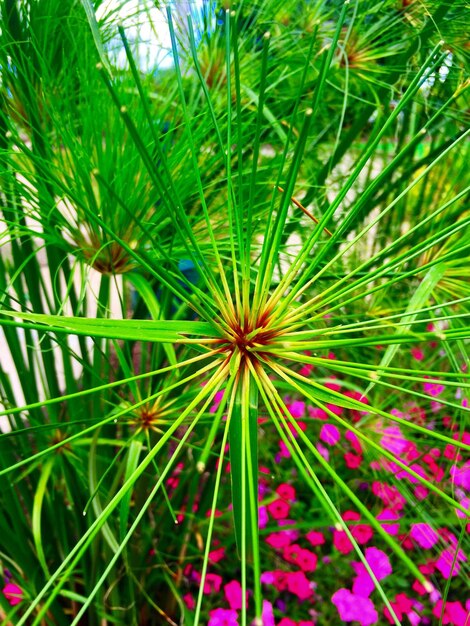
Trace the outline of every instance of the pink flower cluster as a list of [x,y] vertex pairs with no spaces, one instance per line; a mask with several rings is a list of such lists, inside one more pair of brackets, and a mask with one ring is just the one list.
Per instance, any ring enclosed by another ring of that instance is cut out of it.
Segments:
[[[298,477],[288,447],[283,440],[271,442],[274,466],[260,468],[259,491],[259,525],[265,545],[263,553],[269,564],[261,573],[263,589],[263,626],[313,626],[317,623],[350,623],[365,626],[399,622],[413,626],[431,626],[440,622],[453,626],[470,626],[470,598],[464,598],[461,581],[469,570],[466,548],[442,519],[419,518],[416,512],[433,505],[434,491],[422,483],[422,479],[448,492],[450,487],[461,508],[448,510],[454,525],[469,519],[470,497],[470,462],[458,445],[431,447],[432,439],[406,428],[406,422],[417,424],[423,429],[447,429],[449,439],[470,445],[470,433],[459,428],[452,416],[445,413],[444,399],[448,390],[438,381],[429,379],[417,387],[427,402],[406,404],[390,411],[397,421],[376,418],[364,420],[368,402],[358,391],[342,390],[341,379],[330,377],[325,386],[338,398],[338,405],[326,402],[322,408],[286,398],[288,432],[298,439],[300,430],[313,442],[322,456],[331,461],[335,470],[351,487],[365,506],[354,510],[347,507],[345,498],[340,509],[342,522],[332,526],[317,517],[318,504]],[[216,605],[209,613],[208,626],[235,626],[238,622],[243,601],[241,587],[231,574],[222,574],[226,557],[223,547],[215,546],[210,555],[210,566],[218,571],[208,571],[203,591]],[[394,538],[421,572],[416,579],[389,547],[383,532]],[[371,451],[357,434],[347,430],[335,417],[348,420],[381,446],[386,453]],[[424,348],[414,348],[411,357],[418,362],[425,358]],[[200,576],[194,569],[186,575],[190,584],[198,584]],[[347,408],[351,398],[364,404],[364,411]],[[449,579],[452,583],[445,603],[441,594]],[[319,475],[328,490],[333,484],[327,474]],[[312,375],[314,366],[302,366],[301,375]],[[389,600],[385,604],[377,589],[379,583]],[[248,590],[246,602],[252,604],[252,590]],[[354,546],[359,546],[363,556],[359,559]],[[373,523],[373,518],[381,525],[383,533]],[[463,408],[468,401],[460,396]],[[470,533],[470,521],[465,530]]]
[[11,582],[7,582],[1,591],[11,606],[16,606],[22,601],[23,597],[23,593],[22,589],[15,584]]

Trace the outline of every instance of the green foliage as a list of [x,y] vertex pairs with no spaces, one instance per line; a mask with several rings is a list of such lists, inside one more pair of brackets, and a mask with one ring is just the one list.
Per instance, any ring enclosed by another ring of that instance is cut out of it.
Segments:
[[[453,510],[469,515],[450,478],[456,460],[442,457],[446,475],[443,483],[422,475],[382,444],[383,429],[395,424],[408,440],[429,450],[453,446],[465,456],[470,447],[462,438],[467,423],[469,307],[468,47],[461,29],[465,2],[329,1],[205,3],[186,18],[176,6],[166,12],[174,64],[143,72],[130,23],[100,3],[7,0],[0,5],[0,312],[2,356],[0,363],[0,476],[0,573],[7,570],[23,591],[22,603],[12,605],[0,594],[0,624],[206,624],[210,605],[202,594],[214,537],[230,552],[243,591],[253,595],[249,610],[241,609],[241,625],[261,616],[264,592],[259,581],[267,559],[260,536],[258,514],[259,465],[275,465],[275,443],[281,441],[312,504],[312,523],[344,530],[369,573],[370,567],[341,513],[352,506],[367,520],[405,578],[411,574],[429,589],[430,583],[397,540],[384,530],[345,468],[325,459],[311,434],[304,432],[289,410],[289,402],[300,398],[341,430],[356,435],[370,464],[363,472],[396,487],[416,508],[416,518],[429,523],[433,516],[451,517],[455,534],[463,533],[464,523]],[[396,407],[423,406],[423,384],[443,382],[446,390],[438,401],[453,416],[451,432],[439,414],[429,426],[397,413]],[[373,462],[391,462],[430,493],[429,509],[416,502],[408,486]],[[202,573],[201,590],[193,611],[183,601],[188,563]],[[433,342],[439,344],[418,366],[409,359],[409,350]],[[400,624],[383,586],[371,572],[383,605]],[[153,14],[145,7],[131,17],[146,23]],[[225,460],[230,460],[230,481],[225,480]],[[118,64],[116,50],[127,60]]]

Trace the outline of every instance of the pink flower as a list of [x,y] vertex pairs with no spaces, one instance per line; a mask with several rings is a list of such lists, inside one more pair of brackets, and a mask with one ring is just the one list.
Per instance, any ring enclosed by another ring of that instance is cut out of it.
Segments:
[[318,558],[317,555],[307,549],[302,549],[298,557],[297,562],[301,569],[305,572],[312,572],[316,570]]
[[344,458],[346,465],[349,469],[357,469],[362,464],[363,458],[364,457],[360,456],[354,454],[350,452],[348,452],[344,454]]
[[400,530],[400,524],[391,524],[390,521],[396,520],[400,518],[400,515],[393,511],[389,509],[384,509],[381,513],[377,515],[377,520],[386,522],[387,523],[381,524],[382,528],[390,535],[397,535]]
[[287,617],[283,617],[278,624],[278,626],[297,626],[297,623],[293,620]]
[[284,519],[289,515],[290,505],[286,502],[280,499],[278,499],[267,505],[267,509],[272,518],[277,520]]
[[258,524],[260,529],[264,529],[268,523],[269,519],[266,507],[261,505],[258,509]]
[[216,574],[212,573],[207,573],[204,583],[204,594],[217,593],[220,591],[222,582],[222,577]]
[[345,622],[357,621],[363,626],[369,626],[378,622],[378,614],[374,606],[372,601],[368,598],[356,595],[347,589],[341,587],[332,597],[332,602],[336,607],[341,619]]
[[459,509],[455,509],[456,515],[460,518],[464,519],[469,516],[470,516],[470,498],[464,497],[460,500],[460,502],[461,506],[465,508],[467,511],[467,515],[460,510]]
[[414,359],[418,361],[422,361],[424,357],[424,352],[420,349],[416,347],[413,347],[410,352]]
[[[232,580],[224,586],[224,593],[228,603],[231,609],[235,610],[242,609],[242,588],[240,584],[237,580]],[[245,601],[245,607],[246,605],[246,599]]]
[[213,550],[209,552],[209,561],[212,563],[216,563],[222,560],[225,556],[225,549],[226,548],[222,547]]
[[297,544],[293,544],[285,547],[283,553],[283,557],[289,562],[297,565],[305,572],[312,572],[316,569],[318,557],[314,553],[302,548]]
[[[450,624],[454,626],[467,626],[470,619],[470,614],[464,608],[460,602],[451,602],[447,601],[444,607],[444,611],[442,623],[445,624]],[[433,615],[439,619],[442,612],[442,600],[438,600],[433,610]]]
[[295,418],[303,417],[305,413],[305,403],[301,401],[294,401],[287,407],[291,415]]
[[[456,559],[455,556],[455,550],[451,549],[446,549],[441,552],[441,554],[436,562],[436,567],[441,573],[444,578],[447,579],[451,576],[457,576],[460,570],[460,561],[466,561],[467,559],[464,553],[460,550],[458,551]],[[456,562],[454,564],[454,557]]]
[[224,394],[224,390],[221,390],[216,393],[214,397],[214,404],[210,407],[209,412],[211,413],[215,413],[222,399]]
[[295,424],[291,422],[288,423],[288,427],[292,434],[296,437],[298,436],[298,429],[300,429],[304,433],[307,428],[307,426],[305,422],[300,420],[297,420]]
[[274,584],[275,579],[274,572],[268,571],[264,572],[262,572],[260,578],[261,583],[266,584]]
[[461,487],[466,490],[470,491],[470,461],[467,461],[460,469],[455,466],[451,466],[450,473],[453,479],[454,484]]
[[[363,396],[360,392],[354,390],[350,391],[349,390],[344,392],[344,395],[360,402],[366,405],[368,405],[369,402],[367,398]],[[364,410],[350,409],[351,414],[354,422],[360,421],[361,416],[366,415],[368,411]],[[364,408],[367,409],[367,407]],[[354,433],[349,433],[352,434]]]
[[285,441],[280,440],[279,443],[279,450],[280,448],[279,456],[282,458],[290,458],[291,454],[288,448],[284,442]]
[[236,611],[229,609],[225,609],[220,608],[209,611],[209,618],[208,626],[238,626],[238,616]]
[[341,530],[335,530],[333,533],[333,543],[336,549],[341,553],[345,555],[349,554],[354,548],[352,544],[345,531]]
[[305,536],[306,539],[314,546],[322,545],[325,543],[325,539],[323,534],[321,532],[317,531],[309,531]]
[[295,500],[296,496],[296,492],[293,486],[287,483],[282,483],[277,487],[276,492],[280,498],[287,501],[291,501]]
[[381,580],[391,574],[393,570],[387,555],[382,551],[374,547],[370,547],[365,549],[365,556],[367,561],[378,580]]
[[362,447],[359,439],[356,434],[348,430],[345,434],[345,438],[350,442],[352,447],[357,454],[361,455],[362,453]]
[[412,524],[410,534],[413,540],[421,547],[425,549],[428,549],[432,547],[438,542],[439,538],[436,532],[432,528],[432,527],[425,523],[419,523],[415,524]]
[[385,506],[392,509],[397,511],[402,509],[406,503],[406,499],[398,490],[395,486],[390,486],[386,484],[375,481],[372,485],[372,490],[375,495],[382,500]]
[[328,416],[326,412],[322,409],[315,407],[308,406],[307,408],[310,415],[313,419],[327,420]]
[[331,446],[336,445],[340,439],[341,435],[339,429],[335,425],[327,423],[322,426],[319,437],[324,442]]
[[343,413],[343,408],[337,405],[333,404],[328,404],[327,402],[326,406],[329,411],[335,415],[341,415],[342,411]]
[[262,622],[263,626],[275,626],[275,622],[274,618],[273,607],[271,603],[266,600],[263,600],[262,617]]
[[[386,577],[392,573],[392,568],[389,560],[386,554],[380,550],[374,547],[366,548],[365,555],[367,562],[375,576],[379,581]],[[368,597],[373,591],[375,586],[373,581],[367,570],[362,562],[353,562],[351,563],[357,575],[353,583],[353,592],[359,596]]]
[[311,597],[313,593],[309,581],[301,570],[296,572],[291,572],[286,574],[287,586],[287,590],[298,597],[298,599],[305,600]]
[[[391,605],[399,621],[402,621],[404,613],[406,616],[412,611],[413,605],[412,601],[404,594],[402,593],[395,596],[395,602],[390,602]],[[384,614],[390,623],[394,625],[395,621],[390,612],[387,606],[384,610]]]
[[263,584],[267,584],[272,585],[279,591],[285,591],[287,588],[287,573],[281,570],[275,570],[271,571],[267,571],[262,573],[260,579]]
[[433,397],[435,397],[439,395],[443,392],[445,388],[444,385],[434,382],[426,382],[423,386],[424,392]]
[[266,543],[275,549],[282,549],[289,545],[292,541],[296,539],[299,533],[295,531],[285,530],[278,532],[272,533],[266,537]]
[[420,484],[415,487],[414,491],[414,495],[416,499],[421,501],[426,499],[428,496],[429,492],[427,488]]
[[404,437],[398,425],[394,425],[383,429],[383,436],[380,441],[381,445],[390,452],[399,456],[406,453],[412,443]]
[[372,528],[368,525],[364,524],[360,524],[355,526],[352,526],[350,530],[352,535],[355,539],[359,545],[363,545],[367,543],[373,536],[373,532]]
[[316,446],[316,447],[318,451],[323,457],[326,461],[329,461],[329,450],[319,442],[318,442]]
[[[406,470],[401,470],[395,474],[398,479],[404,478],[408,480],[413,484],[417,484],[420,482],[419,479],[412,475]],[[426,479],[428,478],[425,471],[419,464],[413,462],[409,467],[417,474],[421,477]]]
[[413,607],[413,603],[411,599],[407,597],[404,593],[400,593],[395,596],[395,603],[399,611],[403,613],[409,613]]
[[5,597],[11,606],[15,606],[21,602],[23,598],[23,593],[22,589],[15,584],[10,582],[7,582],[2,591]]
[[196,606],[196,604],[195,600],[191,594],[189,593],[188,593],[183,596],[183,600],[189,610],[194,610]]

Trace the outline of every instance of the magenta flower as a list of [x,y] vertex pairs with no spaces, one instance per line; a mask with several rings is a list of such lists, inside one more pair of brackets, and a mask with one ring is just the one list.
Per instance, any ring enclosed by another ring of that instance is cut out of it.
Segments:
[[368,598],[353,594],[347,589],[341,587],[332,597],[332,602],[336,607],[341,619],[345,622],[358,622],[363,626],[370,626],[378,622],[378,614],[372,601]]
[[404,437],[398,425],[393,425],[383,429],[383,436],[380,441],[382,447],[399,456],[406,453],[409,448],[413,444]]
[[470,492],[470,461],[467,461],[462,467],[458,468],[455,466],[451,466],[450,473],[453,479],[454,484],[461,487],[466,490]]
[[221,390],[216,393],[214,397],[214,402],[212,406],[210,407],[209,411],[210,413],[214,413],[216,412],[224,394],[224,390]]
[[464,497],[460,500],[460,504],[469,512],[466,516],[461,510],[457,509],[455,509],[456,515],[460,518],[464,519],[470,515],[470,498]]
[[193,597],[190,593],[188,593],[183,596],[183,600],[186,605],[188,609],[193,610],[195,609],[196,605],[195,599]]
[[[366,405],[368,405],[369,402],[367,398],[363,396],[360,392],[353,390],[349,390],[344,392],[344,396],[352,398]],[[358,421],[361,417],[367,414],[367,406],[364,406],[365,410],[350,409],[350,412],[354,421]],[[354,436],[356,436],[352,433],[349,433]]]
[[439,538],[436,532],[432,528],[432,527],[425,523],[419,523],[415,524],[412,524],[410,534],[413,540],[421,547],[425,549],[428,549],[432,547],[438,542]]
[[269,519],[266,507],[261,505],[258,509],[258,525],[260,529],[264,529],[268,523]]
[[[404,615],[408,616],[412,612],[413,602],[404,594],[403,593],[395,595],[395,601],[390,603],[399,621],[402,621]],[[396,623],[390,612],[387,606],[384,610],[384,614],[387,619],[391,624]],[[412,618],[410,621],[412,622]]]
[[287,586],[287,590],[298,597],[300,600],[305,600],[311,597],[313,593],[311,587],[310,583],[303,571],[298,571],[296,572],[291,572],[286,574]]
[[[380,581],[392,573],[392,568],[389,560],[386,554],[380,550],[374,547],[366,548],[365,557],[370,567],[376,578]],[[351,564],[357,575],[354,580],[353,585],[353,593],[363,597],[368,597],[373,591],[375,586],[373,581],[367,570],[362,562],[352,562]]]
[[319,442],[318,442],[316,446],[316,447],[318,451],[323,457],[325,460],[329,461],[329,450]]
[[291,501],[295,500],[296,496],[296,492],[293,486],[287,483],[282,483],[277,487],[276,492],[280,498],[287,501]]
[[209,552],[209,561],[212,563],[216,563],[223,559],[225,556],[225,549],[226,548],[222,547],[213,550]]
[[352,544],[345,531],[341,530],[335,530],[333,533],[333,543],[336,549],[341,553],[345,555],[349,554],[354,548]]
[[280,458],[290,458],[291,454],[288,448],[284,442],[284,441],[280,440],[279,443],[279,453],[276,457],[276,462],[279,462]]
[[356,434],[348,430],[345,434],[345,438],[350,442],[352,447],[357,454],[361,455],[362,453],[362,447],[359,439]]
[[263,626],[275,626],[275,622],[274,618],[273,607],[271,603],[266,600],[263,600],[262,617],[262,622]]
[[384,509],[381,513],[377,515],[377,520],[385,522],[384,524],[381,524],[382,528],[390,535],[397,535],[400,530],[400,523],[393,524],[389,522],[400,519],[400,516],[399,514],[389,509]]
[[316,569],[318,557],[312,552],[303,548],[297,544],[291,544],[293,545],[286,546],[283,551],[283,556],[288,562],[298,565],[304,572],[312,572]]
[[297,626],[297,623],[293,620],[287,617],[284,617],[279,621],[278,626]]
[[[445,624],[449,624],[453,626],[468,626],[470,615],[464,608],[460,602],[457,601],[453,602],[446,602],[444,609],[444,613],[442,623]],[[438,600],[433,610],[433,615],[439,619],[442,612],[442,600]]]
[[322,426],[319,437],[323,441],[329,445],[332,446],[337,444],[341,437],[339,429],[333,424],[327,423]]
[[23,598],[23,593],[22,589],[15,584],[10,582],[7,582],[2,591],[5,597],[11,606],[15,606],[21,602]]
[[328,419],[328,416],[326,412],[322,409],[315,407],[308,406],[307,408],[310,415],[313,419],[317,419],[324,420]]
[[378,580],[381,580],[391,574],[393,570],[387,555],[382,551],[374,547],[370,547],[365,549],[365,557],[368,563]]
[[412,348],[410,352],[414,359],[415,359],[418,361],[422,361],[424,358],[424,352],[419,348],[416,347]]
[[267,584],[272,585],[279,591],[285,591],[287,588],[287,573],[281,570],[274,570],[270,571],[262,572],[260,579],[263,584]]
[[350,452],[348,452],[344,454],[344,458],[346,466],[350,469],[357,469],[362,464],[363,458],[363,457]]
[[[408,480],[414,484],[419,484],[419,479],[412,475],[405,469],[399,471],[395,474],[398,479],[404,478]],[[409,466],[417,475],[423,478],[428,479],[428,477],[424,469],[418,463],[414,463]]]
[[[466,561],[467,559],[464,553],[460,550],[458,551],[456,559],[455,556],[455,550],[451,549],[446,549],[441,552],[439,558],[436,562],[436,567],[441,573],[444,578],[447,579],[452,576],[457,576],[460,570],[460,561]],[[454,564],[454,557],[456,562]]]
[[272,518],[277,520],[284,519],[288,516],[290,509],[290,505],[283,500],[278,499],[267,505],[267,509]]
[[396,511],[400,510],[406,505],[406,499],[398,490],[395,486],[391,486],[376,481],[372,483],[372,490],[375,495],[382,500],[385,506]]
[[204,594],[219,593],[222,583],[222,578],[220,575],[212,573],[207,573],[204,583],[204,589],[203,587]]
[[[232,580],[224,586],[224,593],[228,603],[231,609],[236,610],[242,609],[242,588],[240,583],[236,580]],[[245,606],[247,605],[247,601],[245,598]]]
[[363,545],[367,543],[373,536],[373,529],[369,525],[365,524],[361,524],[354,526],[352,526],[350,530],[352,535],[355,539],[359,545]]
[[314,546],[322,545],[325,543],[325,539],[323,534],[321,532],[317,531],[309,531],[305,536],[306,539]]
[[298,557],[297,562],[301,569],[305,572],[312,572],[316,570],[318,558],[316,554],[312,552],[307,549],[302,549]]
[[218,608],[210,611],[209,616],[208,626],[238,626],[238,615],[235,610]]
[[265,540],[268,545],[275,549],[282,549],[290,545],[291,541],[296,539],[293,539],[291,531],[287,530],[282,530],[284,531],[275,532],[268,535]]
[[301,401],[295,401],[290,404],[287,407],[290,413],[294,418],[298,418],[303,416],[305,413],[305,403]]
[[433,397],[435,397],[439,395],[443,392],[445,388],[444,385],[438,383],[432,382],[426,382],[423,386],[424,392]]

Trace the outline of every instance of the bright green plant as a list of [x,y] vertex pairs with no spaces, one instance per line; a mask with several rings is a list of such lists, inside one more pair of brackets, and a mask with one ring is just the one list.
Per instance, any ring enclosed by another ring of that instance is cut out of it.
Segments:
[[[214,537],[231,548],[243,595],[250,589],[254,601],[240,611],[241,624],[261,620],[263,559],[258,520],[258,466],[272,453],[271,442],[280,438],[312,499],[318,522],[344,531],[375,582],[381,602],[401,624],[341,512],[351,506],[367,520],[396,563],[430,590],[431,584],[397,540],[383,529],[348,477],[326,458],[288,410],[295,397],[322,411],[340,431],[356,434],[369,460],[392,462],[431,494],[435,512],[417,504],[416,518],[452,517],[454,531],[463,542],[465,523],[453,510],[468,515],[449,478],[455,459],[443,460],[448,479],[441,483],[424,476],[380,444],[385,427],[397,424],[407,438],[429,449],[453,445],[465,456],[470,447],[462,438],[469,407],[462,400],[468,387],[469,279],[468,81],[464,41],[457,28],[464,8],[460,2],[294,2],[265,1],[197,10],[185,20],[176,7],[166,9],[174,66],[151,75],[142,73],[124,25],[115,26],[114,14],[95,20],[101,2],[59,3],[49,0],[23,3],[8,0],[1,6],[1,172],[2,250],[0,261],[2,351],[12,356],[14,372],[0,362],[0,389],[5,425],[0,436],[1,472],[0,569],[7,569],[24,592],[23,602],[12,606],[0,595],[0,614],[5,624],[196,624],[208,621],[203,589]],[[421,402],[423,384],[446,384],[440,401],[457,425],[452,434],[438,418],[431,428],[394,411],[396,403]],[[194,610],[182,601],[185,564],[197,562],[203,579]],[[440,346],[418,369],[409,365],[408,350],[431,340]],[[107,55],[117,44],[126,52],[126,68],[114,67]],[[408,488],[391,474],[383,478],[412,500]],[[341,378],[349,394],[331,387],[331,377]],[[230,495],[224,477],[225,457],[230,461]],[[233,515],[215,516],[231,502]]]

